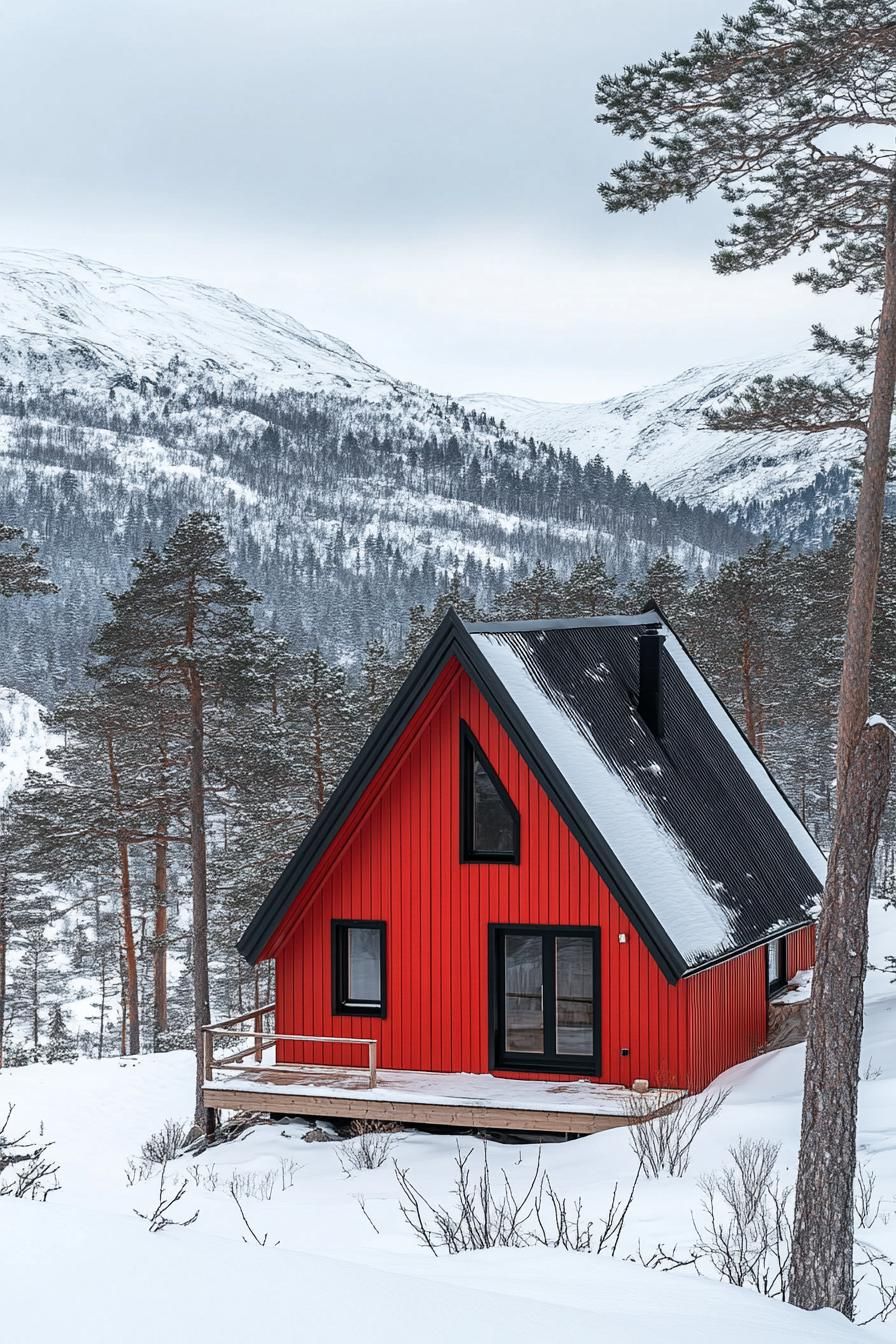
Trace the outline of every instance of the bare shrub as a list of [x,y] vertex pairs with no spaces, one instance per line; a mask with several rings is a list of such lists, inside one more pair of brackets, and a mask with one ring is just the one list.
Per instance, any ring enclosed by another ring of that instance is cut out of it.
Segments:
[[60,1188],[58,1177],[59,1167],[47,1154],[53,1145],[41,1135],[35,1140],[28,1129],[17,1132],[11,1128],[14,1111],[14,1104],[9,1102],[6,1114],[0,1127],[0,1197],[45,1201],[49,1194]]
[[265,1172],[237,1172],[231,1177],[229,1188],[232,1196],[267,1201],[271,1201],[275,1188],[278,1174],[276,1170],[272,1169]]
[[697,1239],[692,1249],[694,1257],[708,1261],[719,1278],[738,1286],[749,1286],[766,1296],[784,1299],[786,1293],[792,1242],[792,1226],[788,1207],[792,1188],[782,1184],[775,1170],[780,1146],[770,1141],[741,1138],[729,1150],[732,1161],[720,1171],[701,1178],[700,1185],[703,1195],[701,1216],[694,1220]]
[[854,1264],[856,1276],[856,1293],[865,1284],[874,1294],[878,1303],[877,1310],[857,1323],[862,1326],[877,1322],[885,1322],[896,1313],[896,1285],[893,1281],[894,1262],[880,1250],[862,1242],[856,1241],[855,1246]]
[[585,1218],[580,1198],[572,1202],[558,1195],[541,1165],[541,1150],[532,1179],[517,1190],[505,1169],[495,1181],[489,1165],[487,1144],[483,1146],[482,1174],[476,1180],[468,1168],[473,1149],[463,1153],[457,1149],[453,1207],[432,1204],[411,1181],[408,1171],[394,1165],[401,1193],[400,1211],[420,1243],[436,1255],[445,1250],[451,1254],[497,1246],[516,1248],[538,1245],[615,1256],[640,1174],[640,1167],[626,1196],[621,1196],[615,1184],[604,1217],[597,1223]]
[[198,1208],[190,1217],[183,1219],[170,1218],[169,1214],[182,1198],[188,1187],[188,1182],[185,1177],[172,1195],[169,1191],[167,1184],[167,1161],[163,1161],[160,1168],[157,1206],[151,1212],[145,1213],[135,1208],[137,1216],[148,1223],[149,1232],[158,1232],[169,1226],[189,1226],[195,1223],[199,1215]]
[[143,1160],[138,1161],[130,1157],[126,1163],[125,1172],[125,1176],[127,1187],[132,1187],[148,1179],[153,1170],[153,1165]]
[[279,1164],[281,1191],[285,1192],[286,1190],[294,1185],[295,1175],[301,1168],[301,1164],[292,1159],[281,1157]]
[[857,1163],[854,1190],[854,1212],[856,1225],[861,1229],[868,1229],[881,1217],[881,1205],[875,1194],[876,1184],[876,1173],[863,1163]]
[[151,1166],[163,1164],[176,1158],[184,1150],[191,1138],[191,1126],[172,1119],[167,1119],[161,1129],[152,1134],[141,1146],[141,1158]]
[[397,1130],[395,1126],[385,1122],[353,1120],[350,1127],[350,1138],[341,1145],[337,1151],[337,1155],[344,1174],[349,1175],[354,1171],[365,1169],[377,1169],[385,1164],[395,1143]]
[[214,1164],[205,1164],[193,1163],[187,1170],[187,1174],[197,1188],[201,1188],[211,1194],[217,1189],[219,1182],[219,1173]]
[[698,1133],[718,1112],[730,1094],[729,1088],[686,1098],[658,1113],[653,1110],[654,1103],[648,1094],[631,1092],[626,1099],[626,1112],[631,1122],[628,1129],[629,1142],[641,1168],[648,1177],[672,1176],[680,1177],[687,1171],[690,1161],[691,1149]]
[[[278,1246],[280,1241],[269,1243],[269,1234],[266,1232],[260,1236],[251,1225],[235,1190],[231,1184],[230,1194],[239,1211],[243,1223],[250,1235],[254,1244],[260,1247],[266,1247],[270,1244],[274,1246]],[[245,1236],[241,1239],[248,1244],[248,1240]]]

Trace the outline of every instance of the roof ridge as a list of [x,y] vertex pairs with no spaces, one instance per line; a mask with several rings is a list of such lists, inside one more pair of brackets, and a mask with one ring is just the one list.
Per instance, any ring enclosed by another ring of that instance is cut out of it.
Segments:
[[506,633],[559,629],[630,627],[649,625],[662,625],[666,623],[661,613],[655,609],[634,615],[617,614],[594,617],[557,618],[515,621],[473,622],[463,622],[465,630],[471,634]]

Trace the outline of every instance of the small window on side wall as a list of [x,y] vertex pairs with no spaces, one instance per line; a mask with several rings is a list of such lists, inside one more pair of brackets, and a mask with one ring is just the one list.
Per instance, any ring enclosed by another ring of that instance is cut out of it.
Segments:
[[333,978],[333,1015],[386,1016],[385,936],[386,926],[383,921],[352,921],[334,920],[332,926]]
[[519,863],[519,814],[509,795],[468,726],[461,723],[461,857],[463,862]]
[[767,944],[766,949],[767,984],[769,997],[783,989],[788,981],[786,952],[787,944],[786,937],[781,937]]

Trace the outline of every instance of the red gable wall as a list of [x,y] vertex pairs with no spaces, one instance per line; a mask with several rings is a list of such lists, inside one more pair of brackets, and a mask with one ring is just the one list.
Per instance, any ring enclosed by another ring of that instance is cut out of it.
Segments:
[[[704,1001],[710,973],[670,986],[469,676],[452,659],[439,678],[265,951],[277,959],[277,1032],[376,1038],[381,1067],[482,1073],[489,1071],[488,926],[492,923],[598,925],[601,931],[601,1081],[629,1084],[635,1077],[670,1086],[702,1086],[722,1067],[749,1056],[764,1039],[765,989],[749,956],[737,959],[722,977],[724,994],[740,996],[729,1012],[697,1013],[689,1028],[689,1004]],[[520,865],[460,863],[460,719],[468,723],[521,813]],[[332,1015],[331,919],[386,920],[387,1015],[384,1019]],[[281,1058],[313,1063],[364,1064],[362,1050],[281,1043]],[[722,1038],[715,1050],[707,1046],[707,1032]]]

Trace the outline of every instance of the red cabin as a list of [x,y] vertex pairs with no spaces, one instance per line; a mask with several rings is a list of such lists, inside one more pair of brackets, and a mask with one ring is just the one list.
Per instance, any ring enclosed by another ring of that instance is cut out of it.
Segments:
[[444,1075],[486,1075],[553,1083],[555,1095],[574,1082],[699,1091],[727,1067],[754,1056],[767,1042],[768,999],[814,960],[814,915],[824,881],[824,857],[661,613],[653,608],[640,616],[471,626],[449,614],[242,938],[239,949],[252,963],[272,957],[276,964],[275,1035],[352,1041],[278,1040],[275,1063],[333,1070],[359,1065],[357,1041],[375,1042],[378,1069]]

